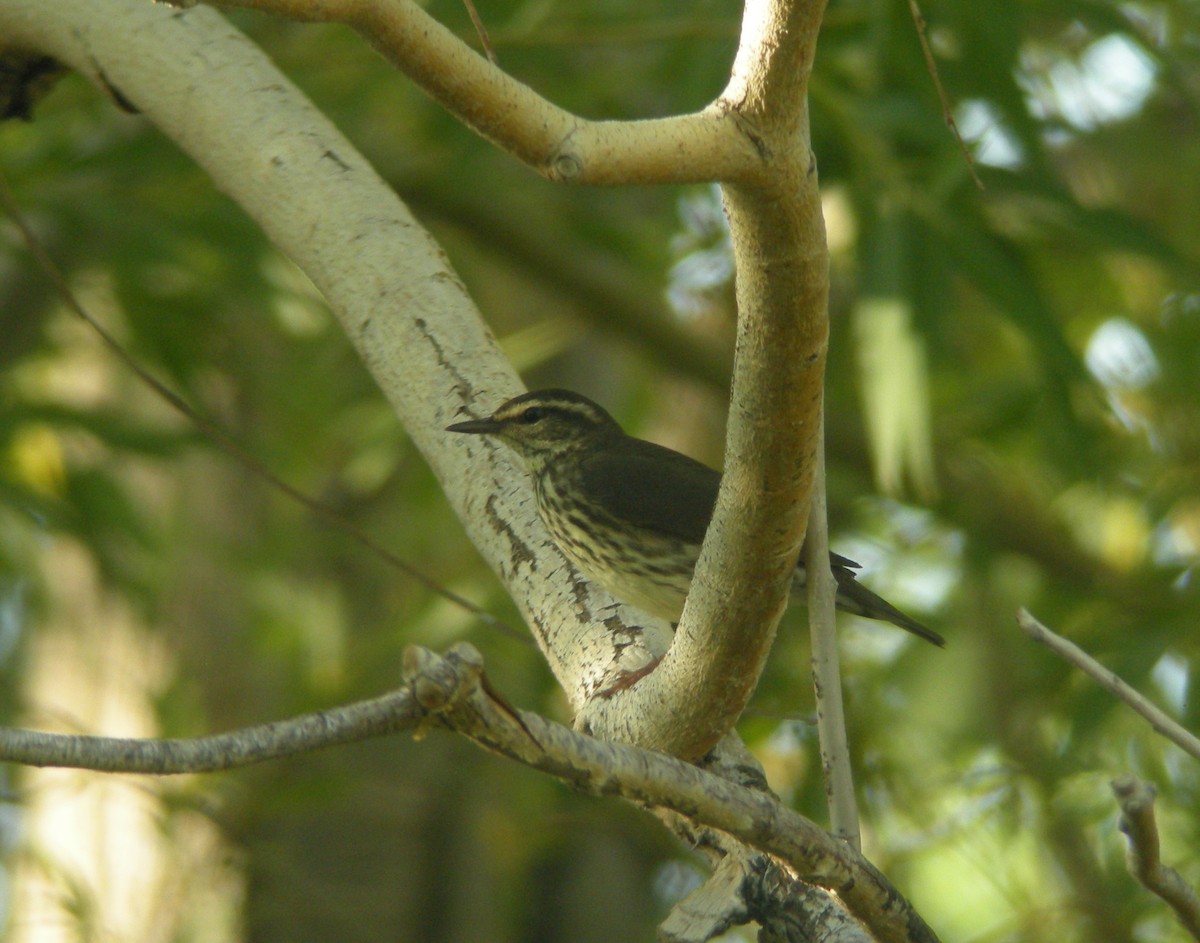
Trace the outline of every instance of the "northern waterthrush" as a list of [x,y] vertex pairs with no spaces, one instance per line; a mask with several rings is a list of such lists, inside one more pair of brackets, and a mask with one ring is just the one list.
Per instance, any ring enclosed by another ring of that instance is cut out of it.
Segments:
[[[540,516],[561,551],[586,575],[623,601],[675,623],[679,619],[717,496],[721,474],[705,465],[669,448],[628,436],[605,410],[584,396],[565,390],[550,389],[526,393],[501,405],[489,418],[452,424],[447,431],[497,436],[515,451],[532,477]],[[859,564],[833,553],[829,560],[837,585],[836,608],[873,619],[889,622],[937,645],[945,645],[942,637],[858,583],[852,570]],[[806,573],[801,561],[793,578],[792,596],[803,595]]]

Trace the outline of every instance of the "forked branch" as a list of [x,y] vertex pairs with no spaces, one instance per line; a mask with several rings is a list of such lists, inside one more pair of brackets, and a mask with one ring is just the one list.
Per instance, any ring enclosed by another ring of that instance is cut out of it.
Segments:
[[535,715],[512,708],[486,681],[479,652],[462,642],[443,657],[414,645],[405,654],[405,685],[396,691],[374,699],[284,721],[212,737],[170,740],[135,740],[61,735],[0,728],[0,760],[39,766],[63,766],[115,772],[171,774],[225,770],[333,745],[434,726],[447,728],[492,751],[549,774],[582,791],[624,798],[651,809],[668,809],[700,826],[715,828],[751,848],[772,856],[800,880],[829,890],[883,943],[931,943],[937,938],[888,880],[858,853],[764,791],[735,783],[676,759],[628,745],[597,740]]
[[1127,862],[1130,872],[1138,882],[1169,905],[1192,938],[1200,941],[1200,898],[1193,887],[1188,885],[1174,868],[1165,865],[1161,862],[1159,837],[1154,808],[1155,792],[1151,785],[1133,776],[1122,776],[1112,782],[1113,792],[1121,807],[1120,829],[1128,838]]

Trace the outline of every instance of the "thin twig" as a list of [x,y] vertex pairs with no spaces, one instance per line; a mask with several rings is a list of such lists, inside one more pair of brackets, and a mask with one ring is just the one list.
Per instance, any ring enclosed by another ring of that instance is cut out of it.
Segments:
[[1120,830],[1128,837],[1127,862],[1129,871],[1140,884],[1159,897],[1173,909],[1181,923],[1194,939],[1200,940],[1200,898],[1175,869],[1162,864],[1160,856],[1160,843],[1154,808],[1155,791],[1152,785],[1132,775],[1124,775],[1112,781],[1111,788],[1121,807]]
[[355,742],[415,727],[425,714],[406,687],[372,699],[276,722],[210,736],[181,739],[140,739],[58,734],[12,728],[0,728],[0,760],[41,767],[64,767],[105,772],[171,775],[222,771],[308,752],[333,745]]
[[92,329],[111,352],[148,388],[170,407],[190,422],[212,443],[249,471],[310,512],[339,529],[394,568],[408,575],[426,588],[476,616],[486,624],[519,641],[529,643],[528,636],[456,593],[442,586],[361,531],[332,508],[305,494],[282,479],[246,451],[212,421],[203,416],[180,396],[151,374],[124,348],[109,331],[86,310],[70,288],[64,276],[22,214],[5,176],[0,172],[0,203],[21,233],[31,255],[43,271],[66,306]]
[[807,586],[813,679],[816,702],[817,723],[826,795],[832,832],[857,850],[861,850],[861,838],[845,720],[834,614],[836,586],[829,567],[828,536],[825,490],[824,423],[822,418],[818,439],[812,508],[807,526],[806,551]]
[[1152,728],[1195,758],[1200,760],[1200,739],[1189,732],[1112,671],[1099,663],[1076,645],[1051,631],[1022,607],[1017,614],[1018,625],[1027,636],[1050,649],[1093,679],[1149,722]]
[[941,81],[938,68],[928,41],[926,23],[916,0],[909,0],[909,7],[929,74],[932,79],[942,107],[944,121],[951,130],[965,159],[972,178],[978,190],[983,193],[985,188],[976,170],[974,159],[959,130],[950,101]]
[[497,65],[497,59],[487,30],[480,16],[473,0],[463,0],[482,47],[488,59],[493,65]]

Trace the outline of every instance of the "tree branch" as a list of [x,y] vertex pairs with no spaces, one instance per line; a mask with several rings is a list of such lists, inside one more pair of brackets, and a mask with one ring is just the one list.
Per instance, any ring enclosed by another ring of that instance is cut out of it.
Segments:
[[737,117],[762,157],[762,171],[754,183],[727,184],[723,190],[737,269],[738,330],[723,479],[718,500],[675,639],[658,668],[645,680],[610,701],[593,701],[581,718],[591,732],[690,757],[703,755],[737,719],[753,691],[773,641],[803,537],[811,495],[827,340],[828,259],[814,161],[809,146],[805,91],[824,3],[778,1],[747,4],[733,77],[720,102]]
[[739,328],[723,484],[688,603],[671,647],[656,671],[635,685],[608,687],[609,696],[588,700],[580,708],[579,723],[595,733],[690,757],[702,756],[734,724],[754,690],[772,642],[802,538],[811,487],[827,333],[827,254],[814,164],[808,141],[806,89],[824,4],[821,0],[778,0],[747,4],[740,44],[729,86],[716,103],[693,115],[637,122],[588,122],[562,111],[488,62],[407,0],[216,0],[222,5],[245,6],[308,20],[336,20],[354,26],[424,90],[469,125],[552,179],[584,183],[631,183],[723,180],[738,275]]
[[501,257],[542,284],[566,296],[590,326],[617,339],[643,348],[656,362],[725,393],[729,388],[733,355],[727,346],[699,336],[680,322],[664,301],[660,285],[652,277],[639,277],[619,261],[597,256],[595,249],[559,226],[529,227],[523,224],[522,211],[506,205],[498,193],[461,195],[434,180],[424,179],[397,187],[408,205],[422,218],[439,220],[455,227],[484,250]]
[[[137,0],[62,0],[49,11],[41,0],[0,0],[0,26],[11,39],[48,52],[137,108],[192,155],[315,282],[430,464],[484,556],[506,581],[583,722],[604,733],[696,757],[711,748],[739,716],[763,668],[801,543],[811,494],[826,340],[827,256],[804,95],[824,3],[751,2],[731,83],[721,99],[699,114],[647,122],[585,122],[555,110],[474,54],[469,59],[411,3],[337,0],[324,9],[338,9],[481,133],[514,149],[553,179],[596,183],[723,179],[738,270],[739,326],[725,474],[715,516],[675,643],[657,671],[628,691],[597,700],[613,677],[650,652],[638,625],[619,620],[608,596],[576,580],[536,522],[530,490],[501,449],[444,436],[442,430],[466,404],[500,401],[519,385],[438,250],[356,152],[237,32],[209,11],[170,12]],[[464,697],[435,680],[441,666],[418,655],[410,676],[413,696],[423,708],[486,746],[590,790],[678,810],[788,863],[800,877],[831,889],[883,940],[933,940],[931,931],[867,861],[770,797],[658,755],[582,737],[506,707],[479,683]],[[282,10],[294,0],[266,0],[265,7]]]
[[1048,629],[1025,609],[1020,609],[1017,615],[1018,625],[1027,636],[1049,648],[1069,663],[1074,665],[1148,721],[1152,728],[1195,758],[1200,760],[1200,739],[1189,732],[1112,671],[1106,668],[1077,646]]
[[62,0],[51,7],[38,0],[0,0],[0,34],[12,43],[42,51],[71,66],[107,93],[118,93],[193,157],[316,284],[407,430],[428,461],[477,548],[507,585],[570,701],[577,708],[623,673],[643,666],[653,654],[636,620],[624,620],[612,597],[578,577],[554,547],[537,518],[531,489],[501,449],[479,447],[442,431],[469,402],[501,400],[519,391],[521,384],[436,245],[351,145],[256,48],[214,11],[202,8],[181,12],[140,0]]
[[880,941],[935,941],[935,936],[901,895],[868,861],[760,788],[741,785],[674,758],[630,746],[595,740],[534,714],[513,709],[485,680],[481,655],[467,643],[459,643],[444,657],[414,645],[405,650],[405,687],[375,699],[231,733],[188,740],[146,740],[64,735],[0,728],[0,760],[40,766],[64,766],[110,772],[168,774],[224,770],[330,746],[436,724],[462,734],[487,749],[553,776],[585,792],[621,797],[651,809],[667,809],[697,825],[712,827],[759,851],[777,858],[799,879],[834,892],[852,914],[869,927]]
[[[561,579],[572,575],[535,521],[529,489],[495,445],[453,442],[440,431],[467,402],[499,401],[519,387],[436,248],[348,143],[229,27],[202,9],[177,14],[131,0],[64,0],[50,17],[35,0],[5,0],[27,45],[53,53],[135,106],[181,143],[315,281],[441,481],[477,545],[512,590],[583,724],[596,732],[691,757],[707,752],[735,722],[757,683],[783,607],[809,504],[826,340],[827,255],[803,98],[824,3],[749,3],[733,77],[725,94],[705,113],[680,119],[585,126],[563,117],[403,0],[343,0],[301,4],[305,18],[342,17],[385,45],[428,90],[484,133],[525,149],[530,160],[577,181],[645,180],[635,168],[690,161],[703,178],[737,179],[724,191],[738,267],[739,329],[724,481],[687,610],[660,669],[630,689],[597,700],[621,673],[642,666],[654,654],[640,627],[600,612],[611,600],[597,590]],[[709,142],[694,153],[675,134],[685,131]],[[295,0],[263,0],[265,9],[296,12]],[[563,173],[563,154],[579,164],[580,172]]]
[[189,739],[137,739],[56,734],[11,728],[0,728],[0,760],[41,767],[64,767],[109,772],[169,775],[227,770],[309,752],[329,746],[360,741],[415,727],[424,714],[408,688],[371,699],[286,720],[223,734]]
[[472,129],[551,180],[580,184],[679,184],[741,178],[758,173],[760,163],[752,143],[740,132],[734,119],[715,106],[687,115],[637,121],[589,121],[558,107],[475,51],[411,0],[211,0],[215,7],[252,9],[302,21],[343,23],[352,27],[427,94]]
[[552,179],[582,183],[723,181],[736,263],[739,322],[724,478],[689,600],[672,645],[658,668],[635,686],[609,688],[610,696],[584,703],[578,721],[593,732],[693,758],[704,754],[731,728],[753,692],[771,646],[801,542],[811,490],[827,335],[827,253],[813,158],[809,147],[806,92],[824,0],[768,0],[746,4],[740,45],[724,95],[701,113],[651,121],[589,122],[564,112],[504,73],[407,0],[215,0],[222,5],[249,7],[306,20],[335,20],[354,26],[432,97],[474,129]]
[[861,851],[861,838],[845,720],[835,618],[836,583],[829,567],[828,529],[825,495],[825,469],[822,434],[817,456],[817,477],[805,548],[806,559],[808,608],[811,642],[811,658],[823,776],[832,833]]
[[1130,872],[1137,881],[1169,905],[1192,938],[1200,941],[1200,899],[1195,890],[1186,883],[1175,869],[1161,864],[1159,838],[1154,809],[1155,791],[1151,785],[1131,774],[1112,780],[1111,787],[1121,807],[1120,830],[1128,837],[1127,863]]
[[739,326],[724,480],[688,602],[670,649],[657,670],[637,684],[583,704],[577,721],[592,732],[688,757],[702,756],[731,728],[757,685],[786,597],[808,507],[827,340],[828,255],[809,141],[805,94],[824,7],[823,0],[776,0],[746,5],[742,38],[726,93],[701,113],[654,121],[588,122],[562,111],[504,73],[406,0],[216,0],[220,5],[245,6],[304,19],[333,20],[353,25],[432,97],[469,125],[552,179],[598,184],[722,180],[738,272]]
[[533,714],[512,712],[481,683],[483,661],[470,645],[461,642],[444,658],[414,645],[405,656],[410,679],[431,676],[441,680],[428,686],[433,695],[419,700],[445,725],[496,752],[553,775],[582,790],[600,795],[617,795],[650,808],[669,808],[695,823],[715,828],[762,852],[779,858],[799,879],[834,892],[850,912],[881,941],[934,941],[937,937],[899,893],[864,857],[767,793],[714,775],[681,760],[627,745],[587,737]]

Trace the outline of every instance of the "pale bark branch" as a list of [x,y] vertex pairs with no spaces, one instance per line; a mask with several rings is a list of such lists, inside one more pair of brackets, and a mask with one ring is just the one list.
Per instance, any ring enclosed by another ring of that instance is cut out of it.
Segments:
[[823,421],[821,443],[817,453],[817,472],[813,503],[805,545],[812,670],[823,777],[832,833],[861,851],[861,838],[844,710],[835,616],[836,583],[829,566],[828,529],[825,495],[825,466],[823,454]]
[[1117,777],[1110,785],[1121,809],[1120,830],[1128,837],[1127,864],[1130,872],[1137,881],[1169,905],[1192,938],[1200,941],[1200,898],[1194,889],[1186,883],[1177,871],[1161,863],[1159,836],[1154,809],[1155,791],[1151,785],[1132,775]]
[[472,647],[462,642],[445,658],[413,646],[405,660],[412,677],[436,676],[444,680],[429,685],[436,695],[421,700],[423,705],[457,732],[494,751],[558,777],[586,792],[619,796],[650,808],[668,808],[698,824],[715,828],[760,851],[779,859],[799,879],[834,892],[851,914],[866,925],[878,941],[935,941],[935,934],[884,876],[856,851],[763,791],[729,781],[675,758],[634,747],[587,737],[533,714],[511,711],[481,683],[482,661]]
[[730,183],[722,187],[737,270],[738,329],[722,486],[675,640],[656,672],[616,699],[589,703],[584,719],[593,732],[690,757],[701,755],[737,720],[754,689],[771,646],[803,539],[811,497],[827,342],[828,257],[814,162],[809,145],[805,92],[824,4],[818,1],[747,3],[733,77],[722,97],[757,143],[765,171],[755,183]]
[[58,734],[12,728],[0,728],[0,760],[41,767],[65,767],[107,772],[171,775],[222,771],[300,754],[335,745],[360,741],[415,727],[425,713],[407,688],[378,697],[286,720],[217,735],[185,739],[140,739]]
[[618,796],[648,808],[669,810],[699,826],[708,826],[778,860],[800,880],[830,890],[880,941],[935,941],[935,936],[901,895],[866,859],[761,789],[744,786],[674,758],[631,746],[595,740],[534,714],[514,709],[487,684],[480,655],[470,644],[459,643],[445,657],[414,645],[406,651],[404,687],[381,697],[288,720],[220,735],[193,739],[145,740],[52,734],[0,728],[0,760],[40,766],[61,766],[122,773],[177,774],[224,770],[330,746],[433,725],[444,726],[497,753],[554,776],[582,791],[600,795]]
[[465,237],[518,270],[526,272],[541,285],[562,294],[576,313],[596,330],[642,349],[658,363],[726,394],[732,367],[732,350],[708,337],[699,337],[670,310],[656,278],[634,275],[622,260],[598,256],[595,249],[562,226],[527,227],[518,212],[495,194],[465,196],[436,181],[424,180],[418,185],[398,185],[402,197],[422,218],[440,221],[457,227]]
[[[500,447],[443,433],[463,409],[492,407],[519,389],[518,381],[436,247],[345,139],[239,34],[209,10],[169,11],[140,0],[0,0],[0,33],[54,56],[130,102],[189,153],[314,281],[439,479],[476,545],[509,587],[582,722],[601,733],[694,758],[713,747],[738,718],[757,681],[783,608],[810,504],[826,344],[827,254],[804,96],[824,2],[750,2],[731,82],[722,98],[698,114],[640,122],[585,122],[549,105],[465,47],[405,0],[304,2],[309,19],[335,7],[470,125],[555,179],[594,183],[722,179],[738,269],[739,322],[725,475],[713,523],[676,639],[658,670],[628,690],[598,699],[618,676],[655,652],[653,646],[605,593],[578,581],[537,523],[529,486]],[[435,677],[447,661],[412,665],[411,692],[421,707],[488,747],[585,788],[684,813],[783,861],[801,877],[833,890],[883,940],[933,940],[933,934],[878,872],[846,846],[763,793],[724,781],[671,758],[589,738],[506,707],[480,684],[444,687]],[[267,0],[257,6],[282,10],[294,0]],[[471,658],[453,666],[472,676]]]
[[827,252],[813,157],[809,148],[806,92],[824,0],[776,0],[747,3],[741,40],[727,89],[711,106],[696,114],[645,121],[591,122],[565,112],[496,67],[407,0],[217,0],[222,5],[249,7],[308,20],[335,20],[355,27],[430,95],[474,129],[552,179],[582,183],[723,181],[736,263],[739,322],[723,485],[688,602],[674,641],[658,669],[635,685],[584,702],[578,722],[595,733],[694,758],[709,750],[739,717],[756,685],[771,646],[803,535],[810,495],[827,336]]
[[[659,929],[659,938],[680,943],[697,943],[711,939],[714,933],[744,921],[747,915],[761,925],[760,938],[778,943],[810,943],[817,940],[841,943],[867,943],[870,937],[863,925],[854,919],[831,892],[800,880],[792,869],[777,858],[749,848],[724,831],[698,825],[680,814],[660,807],[654,813],[687,844],[707,860],[713,873],[697,891],[677,903]],[[769,791],[762,767],[735,734],[728,735],[699,765],[706,772],[757,791]]]
[[873,943],[873,938],[862,924],[847,912],[829,891],[794,879],[775,858],[743,849],[727,851],[717,862],[711,878],[701,887],[676,904],[657,930],[661,943],[706,943],[734,927],[754,919],[762,928],[758,938],[773,943],[809,943],[819,940],[829,943]]
[[1152,728],[1196,759],[1200,759],[1200,739],[1188,731],[1112,671],[1102,665],[1073,643],[1053,632],[1035,618],[1024,608],[1017,613],[1018,625],[1027,636],[1045,646],[1082,671],[1149,722]]
[[[524,148],[532,162],[583,182],[647,179],[622,161],[668,165],[693,160],[701,177],[738,181],[724,188],[738,270],[739,325],[724,481],[691,596],[673,645],[658,670],[630,689],[596,699],[621,672],[644,664],[654,650],[637,623],[613,622],[608,596],[580,584],[537,525],[527,484],[496,445],[451,440],[441,431],[470,402],[493,407],[520,387],[435,247],[347,142],[232,29],[201,9],[178,13],[133,0],[64,0],[49,11],[36,0],[0,0],[28,45],[46,50],[131,102],[197,159],[314,280],[437,475],[477,545],[509,586],[585,726],[601,734],[695,758],[710,749],[739,717],[764,666],[801,542],[810,498],[826,339],[827,256],[804,95],[824,3],[748,3],[742,41],[727,93],[702,115],[591,127],[555,111],[402,0],[337,0],[302,3],[305,18],[340,17],[371,34],[431,93],[482,132]],[[562,173],[563,141],[586,142],[598,142],[580,151],[579,172]],[[681,145],[689,134],[730,162],[710,164]],[[291,0],[265,0],[265,9],[296,11]]]
[[639,122],[587,122],[558,108],[504,73],[407,0],[217,0],[303,19],[343,21],[357,29],[428,93],[473,128],[551,178],[581,183],[723,181],[738,273],[739,328],[723,486],[689,600],[673,645],[658,669],[642,683],[586,705],[581,721],[598,733],[693,757],[708,750],[740,715],[760,676],[785,601],[787,581],[802,539],[809,496],[827,336],[827,252],[808,134],[806,91],[824,4],[821,0],[748,3],[730,82],[721,98],[698,114]]
[[636,619],[624,621],[611,596],[582,580],[562,558],[537,519],[530,487],[504,451],[443,432],[469,403],[500,401],[520,391],[520,383],[442,253],[355,149],[254,46],[214,11],[202,8],[181,12],[141,0],[0,0],[0,34],[9,42],[52,55],[85,76],[106,93],[119,93],[194,159],[212,178],[316,284],[415,443],[425,456],[480,553],[506,583],[572,705],[578,708],[623,672],[643,666],[653,653]]
[[404,74],[462,122],[549,179],[578,184],[679,184],[743,178],[758,174],[761,163],[753,145],[719,103],[693,114],[635,121],[590,121],[560,108],[489,61],[410,0],[213,0],[212,6],[253,9],[303,21],[339,22],[353,27]]

